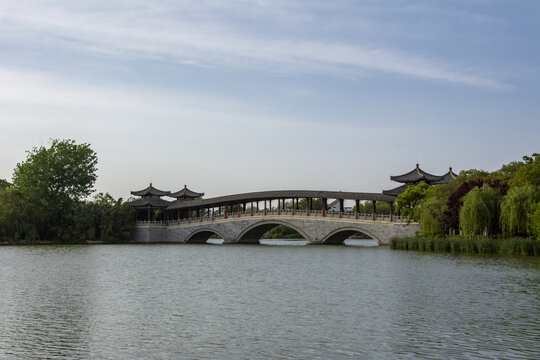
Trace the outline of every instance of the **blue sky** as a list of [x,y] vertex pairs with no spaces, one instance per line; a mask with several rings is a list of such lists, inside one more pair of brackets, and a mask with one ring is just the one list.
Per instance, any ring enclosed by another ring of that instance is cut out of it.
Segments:
[[411,170],[417,161],[428,173],[443,174],[450,165],[457,171],[471,168],[496,170],[500,165],[540,150],[540,2],[536,1],[178,1],[0,1],[0,178],[10,179],[14,166],[25,157],[24,150],[47,143],[49,138],[68,138],[90,143],[99,156],[99,178],[96,189],[126,198],[131,190],[144,188],[151,180],[156,187],[175,191],[185,184],[210,196],[270,189],[317,189],[378,192],[395,186],[388,177]]

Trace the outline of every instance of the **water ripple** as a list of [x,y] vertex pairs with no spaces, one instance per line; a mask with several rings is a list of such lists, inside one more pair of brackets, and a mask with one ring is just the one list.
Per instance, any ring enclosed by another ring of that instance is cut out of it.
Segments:
[[0,247],[0,358],[19,359],[63,359],[67,358],[140,359],[152,358],[173,359],[343,359],[360,358],[441,359],[491,359],[496,358],[529,359],[540,358],[540,259],[457,256],[393,251],[383,248],[344,247],[149,245],[134,246]]

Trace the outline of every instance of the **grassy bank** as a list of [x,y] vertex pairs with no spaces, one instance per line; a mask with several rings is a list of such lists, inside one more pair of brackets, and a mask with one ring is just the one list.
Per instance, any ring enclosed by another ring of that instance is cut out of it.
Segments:
[[465,254],[492,254],[517,255],[540,256],[540,242],[533,239],[515,237],[511,238],[486,238],[482,237],[474,238],[470,238],[455,236],[456,237],[438,238],[434,238],[414,237],[392,238],[390,244],[390,249],[403,250],[409,250],[433,252],[445,252]]

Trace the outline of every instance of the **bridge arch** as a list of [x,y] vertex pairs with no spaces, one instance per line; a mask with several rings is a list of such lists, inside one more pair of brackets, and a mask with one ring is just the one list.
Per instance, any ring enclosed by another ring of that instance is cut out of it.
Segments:
[[218,235],[221,239],[225,239],[225,238],[220,232],[210,228],[201,228],[203,229],[198,229],[189,234],[185,241],[186,243],[199,244],[203,244],[207,242],[210,237],[214,235]]
[[237,239],[237,243],[258,243],[263,234],[275,227],[281,225],[288,227],[294,230],[300,234],[308,243],[311,241],[310,237],[301,228],[286,221],[273,219],[270,219],[257,222],[251,225],[242,231],[239,235]]
[[352,235],[359,232],[365,234],[378,243],[380,246],[382,243],[377,237],[370,232],[358,227],[342,227],[337,229],[336,229],[331,232],[322,239],[322,244],[329,245],[339,245],[343,244],[345,240],[349,238]]

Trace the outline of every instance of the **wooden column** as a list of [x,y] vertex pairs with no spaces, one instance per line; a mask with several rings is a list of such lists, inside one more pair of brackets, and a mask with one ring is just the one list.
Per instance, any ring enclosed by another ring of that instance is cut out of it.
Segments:
[[147,210],[147,219],[150,223],[151,220],[151,216],[150,218],[151,211],[149,207]]
[[267,209],[266,200],[264,200],[264,215],[268,214],[267,213]]
[[326,216],[327,200],[326,198],[322,198],[322,216],[324,217]]
[[296,199],[292,198],[292,205],[291,212],[293,216],[295,213],[295,200]]
[[215,218],[214,207],[212,209],[212,215],[211,218],[213,222]]
[[251,201],[250,212],[251,216],[252,216],[254,215],[253,202],[254,201]]
[[281,199],[278,198],[277,214],[280,215],[281,205]]
[[228,205],[225,205],[224,208],[224,218],[227,219],[228,211]]
[[306,198],[306,215],[309,216],[310,212],[311,208],[310,210],[310,205],[311,203],[310,198]]
[[376,216],[376,201],[372,201],[372,220],[375,220]]
[[389,202],[390,208],[390,222],[394,221],[393,220],[393,202]]
[[203,211],[202,207],[199,211],[200,222],[202,222],[203,218]]
[[239,202],[237,206],[238,206],[238,217],[242,216],[241,215],[241,205]]
[[339,218],[342,218],[343,209],[344,199],[339,199]]
[[355,218],[358,219],[359,217],[359,201],[358,199],[354,202],[356,203]]

